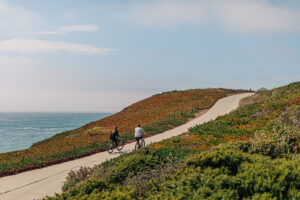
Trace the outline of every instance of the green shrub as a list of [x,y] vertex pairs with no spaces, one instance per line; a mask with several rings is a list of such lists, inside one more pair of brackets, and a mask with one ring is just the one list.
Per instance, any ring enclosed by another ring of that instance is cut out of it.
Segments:
[[205,167],[218,168],[225,167],[229,170],[231,174],[236,174],[238,168],[242,162],[252,162],[251,158],[248,154],[237,151],[234,149],[225,149],[221,151],[222,150],[220,150],[212,152],[204,152],[200,154],[198,154],[194,156],[190,159],[186,161],[186,165],[190,167],[192,166],[195,167]]
[[114,183],[118,183],[124,181],[128,176],[132,176],[138,174],[136,173],[144,171],[146,170],[159,168],[161,165],[161,161],[160,163],[159,157],[151,155],[152,154],[135,154],[131,156],[124,158],[117,163],[117,164],[110,172],[107,176],[107,178],[110,182]]
[[268,137],[264,138],[260,137],[255,138],[249,141],[243,142],[238,143],[238,148],[245,152],[247,152],[253,154],[255,153],[260,154],[267,156],[269,156],[272,158],[277,158],[286,157],[292,154],[296,154],[300,153],[300,136],[283,136],[281,137]]
[[101,191],[105,190],[109,188],[109,186],[105,181],[101,180],[92,179],[88,179],[85,183],[82,183],[71,188],[68,191],[61,194],[57,194],[53,197],[46,197],[43,199],[50,200],[57,200],[76,199],[88,199],[87,197],[91,194],[96,191]]
[[84,180],[89,177],[92,173],[92,168],[86,167],[82,167],[77,171],[75,171],[71,170],[68,175],[64,184],[62,188],[63,191],[67,191],[70,188],[74,186],[78,183]]
[[[259,155],[253,155],[241,152],[235,148],[227,146],[223,148],[218,148],[213,152],[205,152],[192,156],[177,172],[175,176],[166,176],[162,184],[158,186],[153,186],[148,195],[148,199],[295,199],[299,197],[300,185],[300,160],[275,159],[271,160],[270,158]],[[236,173],[231,172],[236,171]]]

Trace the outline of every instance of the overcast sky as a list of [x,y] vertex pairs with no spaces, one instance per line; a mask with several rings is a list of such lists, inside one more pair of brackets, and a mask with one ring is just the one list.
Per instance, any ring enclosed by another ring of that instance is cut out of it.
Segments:
[[300,80],[300,2],[296,0],[274,1],[260,0],[181,0],[134,1],[88,0],[83,1],[63,0],[0,0],[0,111],[73,111],[106,112],[117,111],[136,101],[162,91],[198,88],[217,87],[255,89],[262,87],[271,88]]

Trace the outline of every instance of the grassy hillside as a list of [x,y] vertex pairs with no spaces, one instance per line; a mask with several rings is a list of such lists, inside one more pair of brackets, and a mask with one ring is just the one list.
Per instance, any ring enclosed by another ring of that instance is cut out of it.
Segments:
[[0,154],[0,176],[49,165],[57,163],[87,155],[107,149],[108,139],[108,135],[115,124],[119,127],[121,135],[127,142],[133,139],[133,135],[132,131],[138,122],[142,124],[148,135],[156,134],[185,123],[197,113],[209,108],[219,99],[227,96],[245,91],[225,89],[196,89],[194,90],[168,92],[156,95],[136,103],[109,117],[93,122],[74,130],[58,134],[50,138],[37,143],[33,145],[28,149],[24,150]]
[[168,139],[136,152],[120,156],[93,168],[83,168],[79,171],[70,173],[63,188],[64,193],[46,199],[50,200],[77,199],[200,199],[300,199],[300,81],[292,84],[269,91],[261,92],[243,101],[243,106],[231,113],[204,124],[195,127],[180,136]]

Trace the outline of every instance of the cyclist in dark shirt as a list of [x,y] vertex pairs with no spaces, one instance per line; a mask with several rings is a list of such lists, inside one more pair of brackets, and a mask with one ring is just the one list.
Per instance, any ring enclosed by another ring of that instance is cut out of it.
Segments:
[[110,135],[110,138],[117,148],[118,144],[118,139],[119,135],[118,128],[119,127],[115,126],[112,131]]

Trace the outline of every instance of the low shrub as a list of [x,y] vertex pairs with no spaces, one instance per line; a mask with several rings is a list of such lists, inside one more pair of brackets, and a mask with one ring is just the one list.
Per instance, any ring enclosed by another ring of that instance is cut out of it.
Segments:
[[161,163],[158,157],[151,155],[140,154],[136,154],[129,157],[125,158],[124,158],[115,166],[107,176],[107,178],[110,182],[115,183],[119,183],[125,180],[128,176],[132,176],[138,174],[136,173],[141,172],[147,170],[159,168]]
[[230,174],[236,174],[239,167],[242,162],[252,162],[252,157],[245,153],[238,151],[234,149],[230,148],[223,151],[217,150],[219,151],[208,152],[204,152],[200,154],[198,154],[194,156],[190,159],[186,161],[186,166],[195,168],[199,167],[203,168],[204,167],[211,167],[212,169],[224,167],[229,170]]
[[205,152],[194,155],[178,170],[175,176],[166,176],[165,180],[158,186],[153,186],[151,190],[148,194],[148,199],[260,199],[296,199],[300,194],[300,160],[273,159],[259,155],[253,155],[235,150],[235,148],[228,147],[216,149],[214,152]]
[[63,191],[65,191],[72,187],[78,183],[84,180],[89,177],[92,173],[92,168],[88,167],[82,167],[77,171],[75,171],[71,170],[68,175],[64,184],[62,188]]
[[237,143],[240,150],[253,154],[255,153],[257,154],[261,154],[266,156],[270,156],[272,158],[277,158],[286,157],[292,154],[296,154],[300,153],[300,136],[283,136],[279,138],[277,137],[271,137],[263,138],[259,137],[251,140],[249,141]]

